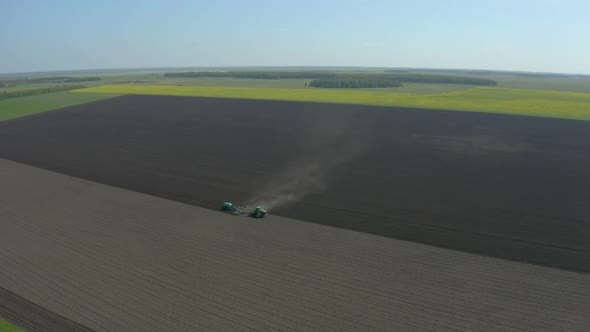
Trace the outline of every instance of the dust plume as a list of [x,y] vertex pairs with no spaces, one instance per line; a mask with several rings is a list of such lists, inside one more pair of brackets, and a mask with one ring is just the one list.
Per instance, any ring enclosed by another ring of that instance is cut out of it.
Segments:
[[369,137],[372,137],[371,128],[371,117],[366,116],[360,117],[343,113],[337,118],[319,111],[303,125],[302,135],[297,146],[288,147],[293,153],[293,158],[290,164],[271,178],[258,194],[248,201],[249,206],[258,205],[270,210],[298,201],[309,195],[320,193],[326,189],[331,180],[335,180],[338,167],[351,161],[356,158],[366,150],[369,144]]
[[270,181],[261,192],[248,202],[248,206],[258,205],[263,206],[266,210],[271,210],[299,200],[306,196],[324,191],[327,187],[331,172],[339,166],[357,157],[362,150],[362,145],[357,142],[348,142],[344,141],[339,144],[330,144],[329,149],[320,155],[318,154],[311,158],[296,161],[292,165],[281,172]]
[[259,205],[269,210],[275,209],[300,200],[307,196],[325,191],[332,181],[336,181],[341,175],[338,171],[339,167],[350,162],[366,151],[375,135],[374,131],[378,118],[373,114],[359,114],[353,111],[342,109],[336,114],[332,112],[324,112],[320,106],[313,106],[319,108],[313,111],[302,113],[301,117],[295,120],[293,127],[298,129],[297,133],[299,136],[296,143],[291,146],[284,147],[293,153],[291,162],[269,179],[261,190],[248,201],[248,206]]
[[323,191],[326,185],[323,180],[322,168],[317,164],[310,164],[299,167],[294,167],[283,173],[258,195],[247,205],[260,205],[270,210],[298,200],[307,195]]

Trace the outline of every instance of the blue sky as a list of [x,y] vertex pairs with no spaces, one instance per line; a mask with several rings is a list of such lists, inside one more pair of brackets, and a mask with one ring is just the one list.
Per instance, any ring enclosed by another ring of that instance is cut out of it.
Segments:
[[47,70],[181,66],[313,66],[372,66],[494,69],[578,73],[590,74],[590,0],[490,0],[486,1],[448,0],[443,1],[349,0],[308,0],[287,1],[283,0],[139,1],[111,0],[90,1],[78,0],[0,0],[0,72],[42,71]]

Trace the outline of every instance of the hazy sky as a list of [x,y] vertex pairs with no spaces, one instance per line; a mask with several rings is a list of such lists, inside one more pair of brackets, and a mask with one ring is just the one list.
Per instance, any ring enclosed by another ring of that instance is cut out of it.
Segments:
[[280,0],[142,1],[108,0],[93,1],[73,0],[0,0],[0,72],[42,71],[46,70],[183,66],[237,66],[252,65],[283,66],[373,66],[498,69],[582,73],[590,74],[590,0],[416,0],[412,1],[378,0],[349,1],[345,0]]

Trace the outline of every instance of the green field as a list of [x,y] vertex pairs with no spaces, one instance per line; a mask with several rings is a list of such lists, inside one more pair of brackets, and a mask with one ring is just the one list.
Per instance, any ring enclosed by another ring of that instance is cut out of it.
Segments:
[[22,332],[25,331],[4,320],[0,319],[0,332]]
[[25,97],[12,98],[3,100],[0,100],[0,121],[7,120],[33,114],[52,110],[74,105],[92,102],[117,96],[117,94],[88,93],[58,92],[54,93],[43,94]]
[[[199,86],[236,87],[267,88],[280,88],[303,89],[314,90],[318,88],[306,87],[305,84],[313,80],[308,79],[282,79],[278,80],[266,79],[248,79],[226,78],[206,78],[176,78],[154,79],[152,84],[141,83],[147,85],[166,85]],[[402,87],[390,88],[354,89],[347,89],[347,91],[384,91],[398,93],[417,93],[421,94],[438,93],[462,90],[475,87],[471,85],[449,84],[406,83]]]
[[344,91],[340,89],[284,89],[262,88],[183,86],[113,85],[108,86],[100,86],[73,91],[72,93],[140,94],[184,96],[197,96],[212,97],[300,101],[410,107],[510,114],[586,120],[590,120],[590,94],[569,92],[481,87],[466,90],[434,94],[408,94],[366,91]]
[[[131,84],[136,85],[163,85],[186,86],[206,86],[229,87],[273,88],[310,89],[315,89],[304,85],[312,80],[310,79],[249,79],[204,77],[194,78],[189,78],[165,77],[161,74],[112,74],[108,75],[99,75],[103,80],[95,82],[85,82],[84,84],[90,87],[102,85],[116,85],[120,84],[127,85]],[[403,87],[394,88],[372,89],[351,89],[347,91],[383,91],[401,93],[418,93],[422,94],[435,93],[463,90],[474,87],[473,85],[445,84],[409,83],[404,83]],[[15,88],[0,88],[0,92],[9,89],[26,89],[26,87],[19,87]],[[35,86],[46,86],[48,84]]]
[[[20,78],[32,78],[63,75],[70,76],[90,76],[101,77],[99,81],[82,82],[90,88],[75,92],[61,92],[0,100],[0,121],[27,115],[95,101],[123,94],[152,94],[282,100],[397,106],[512,114],[590,120],[590,76],[576,75],[555,75],[476,71],[413,69],[401,70],[400,73],[433,75],[444,75],[485,78],[497,81],[498,87],[476,87],[472,85],[420,83],[404,83],[404,87],[365,89],[329,89],[305,87],[312,79],[253,79],[226,77],[165,77],[164,73],[175,70],[167,69],[155,69],[143,71],[108,71],[76,74],[69,72],[40,75],[25,75]],[[384,68],[316,68],[341,74],[387,74]],[[15,87],[0,88],[0,93],[41,88],[65,84],[61,83],[41,83],[19,84]],[[0,75],[1,80],[13,80],[21,76],[9,75]],[[275,68],[259,70],[299,71],[303,69]],[[244,68],[236,70],[252,70],[256,68]]]

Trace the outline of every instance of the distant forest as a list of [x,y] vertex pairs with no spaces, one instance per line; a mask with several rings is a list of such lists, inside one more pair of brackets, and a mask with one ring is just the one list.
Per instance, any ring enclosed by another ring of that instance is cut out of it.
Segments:
[[8,80],[0,81],[0,88],[5,87],[13,87],[17,85],[30,84],[36,84],[59,83],[73,83],[93,81],[98,81],[102,79],[99,77],[80,77],[58,76],[52,77],[28,78],[23,78]]
[[81,89],[87,86],[79,84],[77,85],[64,85],[47,87],[27,90],[20,90],[7,92],[7,91],[0,92],[0,100],[11,98],[22,97],[55,92],[66,91],[77,89]]
[[429,83],[452,84],[481,85],[484,86],[496,86],[497,82],[493,80],[489,79],[459,76],[443,75],[417,74],[394,74],[392,77],[402,82],[415,83]]
[[311,71],[292,72],[268,71],[236,71],[232,72],[230,71],[226,72],[218,71],[204,71],[200,72],[188,72],[166,73],[164,77],[229,77],[245,79],[308,79],[331,78],[336,77],[335,73]]
[[350,78],[319,79],[311,81],[307,86],[322,88],[382,88],[399,87],[403,86],[401,82],[393,80],[387,79],[378,79],[354,78],[352,77]]
[[497,85],[496,81],[488,79],[469,77],[442,75],[408,74],[397,71],[395,73],[375,74],[342,74],[334,72],[310,71],[198,71],[196,72],[184,72],[166,73],[165,77],[175,78],[216,77],[226,77],[244,79],[315,79],[308,85],[314,87],[351,88],[368,88],[391,87],[397,87],[402,86],[400,82],[415,83],[460,84],[472,85],[491,86]]

